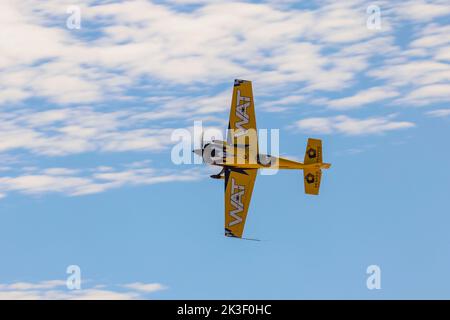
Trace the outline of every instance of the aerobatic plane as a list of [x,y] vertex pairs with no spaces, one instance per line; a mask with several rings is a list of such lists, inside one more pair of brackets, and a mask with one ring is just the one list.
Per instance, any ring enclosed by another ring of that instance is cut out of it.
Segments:
[[201,148],[192,151],[202,157],[204,162],[212,165],[222,167],[221,172],[210,177],[214,179],[224,179],[225,187],[225,236],[246,239],[242,237],[255,181],[258,169],[286,169],[303,170],[305,194],[318,195],[321,179],[322,169],[329,169],[331,164],[322,162],[322,140],[308,138],[306,150],[303,163],[269,155],[259,154],[254,103],[251,81],[241,80],[235,80],[234,84],[227,138],[227,142],[215,140],[204,144],[202,133]]

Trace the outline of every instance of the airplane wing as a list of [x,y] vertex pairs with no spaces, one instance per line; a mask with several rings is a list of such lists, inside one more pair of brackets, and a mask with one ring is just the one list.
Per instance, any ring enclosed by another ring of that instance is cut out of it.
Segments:
[[257,172],[257,169],[235,169],[225,168],[225,236],[232,237],[242,238],[245,223],[255,181]]
[[[251,133],[256,133],[256,123],[254,102],[251,81],[235,79],[234,83],[232,100],[230,113],[228,130],[228,143],[236,146],[239,137]],[[257,140],[252,143],[255,143],[257,148]]]

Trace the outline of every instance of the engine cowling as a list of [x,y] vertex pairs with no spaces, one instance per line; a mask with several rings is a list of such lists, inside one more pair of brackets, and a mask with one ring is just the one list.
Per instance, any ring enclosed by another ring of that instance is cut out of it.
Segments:
[[224,152],[223,149],[223,145],[215,143],[209,143],[204,146],[203,153],[203,159],[205,163],[211,164],[221,162],[223,159]]

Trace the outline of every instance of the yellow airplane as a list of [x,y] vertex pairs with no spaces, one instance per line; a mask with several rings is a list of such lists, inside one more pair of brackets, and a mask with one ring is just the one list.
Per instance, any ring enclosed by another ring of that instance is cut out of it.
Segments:
[[202,157],[204,162],[213,165],[222,167],[222,171],[218,174],[210,176],[212,179],[225,179],[225,236],[246,239],[242,237],[254,185],[258,169],[292,169],[303,170],[305,193],[315,195],[319,193],[322,169],[329,169],[331,164],[322,162],[322,140],[309,138],[303,163],[282,158],[259,154],[257,137],[255,112],[251,81],[241,80],[235,80],[229,121],[227,142],[215,140],[204,144],[202,135],[201,149],[192,150],[194,153]]

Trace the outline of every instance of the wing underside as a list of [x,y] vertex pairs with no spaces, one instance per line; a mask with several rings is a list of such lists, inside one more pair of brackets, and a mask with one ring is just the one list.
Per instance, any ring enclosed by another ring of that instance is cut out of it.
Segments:
[[225,171],[225,236],[242,238],[246,219],[254,185],[257,173],[257,169],[227,169]]
[[[234,145],[242,143],[242,141],[238,138],[248,135],[256,134],[256,122],[254,102],[252,87],[252,82],[250,81],[237,79],[234,83],[232,99],[229,121],[228,143]],[[257,141],[251,141],[256,144],[257,144]]]

